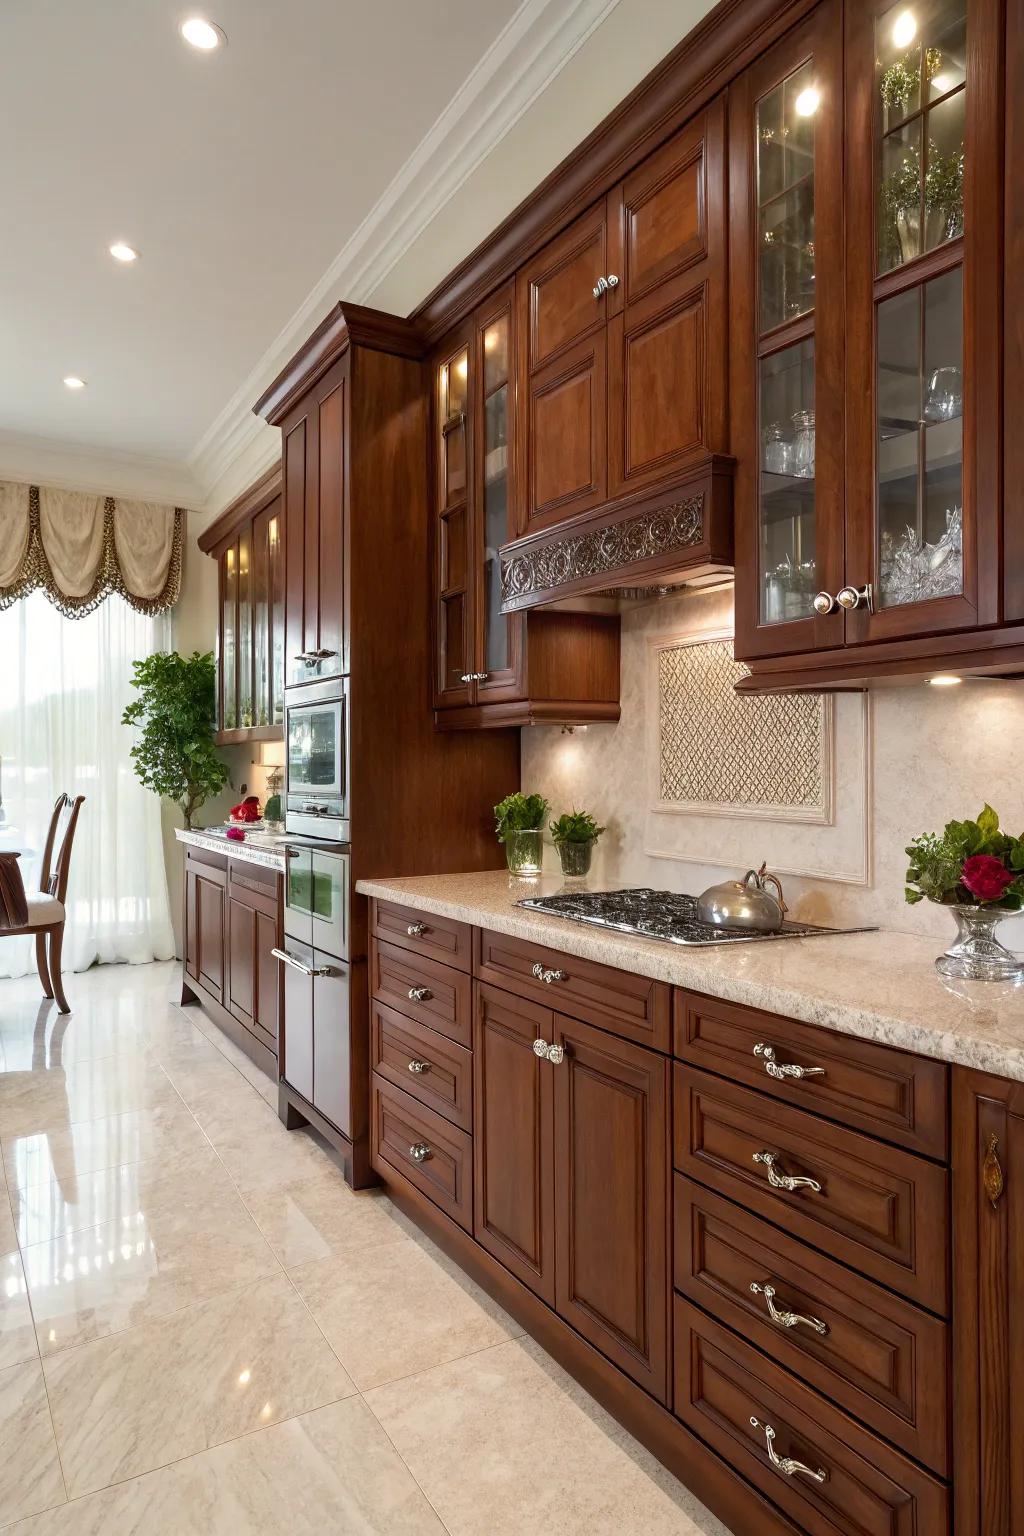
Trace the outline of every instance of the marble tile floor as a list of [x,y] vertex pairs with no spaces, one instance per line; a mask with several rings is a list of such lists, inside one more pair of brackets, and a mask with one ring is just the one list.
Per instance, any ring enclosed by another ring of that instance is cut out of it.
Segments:
[[316,1135],[284,1132],[276,1116],[276,1089],[199,1010],[175,1005],[176,966],[102,967],[68,978],[69,1018],[41,1000],[36,977],[0,982],[0,1529],[12,1536],[266,1536],[287,1530],[291,1536],[548,1536],[728,1536],[728,1532],[379,1192],[353,1193]]

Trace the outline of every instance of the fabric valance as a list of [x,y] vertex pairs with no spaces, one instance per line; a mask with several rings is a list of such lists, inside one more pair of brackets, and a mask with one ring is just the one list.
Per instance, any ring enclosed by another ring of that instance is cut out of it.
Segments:
[[34,590],[41,590],[66,617],[78,617],[90,612],[112,592],[119,592],[134,609],[151,614],[170,608],[180,595],[185,521],[185,510],[146,502],[0,481],[0,610]]

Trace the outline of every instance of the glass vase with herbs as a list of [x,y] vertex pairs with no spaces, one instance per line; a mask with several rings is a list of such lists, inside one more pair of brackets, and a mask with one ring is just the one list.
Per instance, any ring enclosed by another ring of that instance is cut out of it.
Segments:
[[922,834],[905,849],[911,862],[907,871],[906,900],[913,904],[925,899],[950,907],[958,927],[956,940],[935,963],[939,974],[956,979],[1020,981],[1024,974],[1024,964],[995,937],[995,928],[1005,917],[1024,908],[1024,835],[1013,836],[1001,831],[997,814],[987,803],[976,820],[950,821],[941,834]]
[[550,806],[545,797],[536,793],[526,795],[516,792],[503,798],[494,808],[497,838],[505,847],[507,867],[516,876],[535,877],[541,873],[543,852],[543,824]]
[[559,854],[563,875],[569,878],[583,878],[589,873],[594,845],[606,828],[599,825],[589,812],[572,810],[551,823],[549,829]]

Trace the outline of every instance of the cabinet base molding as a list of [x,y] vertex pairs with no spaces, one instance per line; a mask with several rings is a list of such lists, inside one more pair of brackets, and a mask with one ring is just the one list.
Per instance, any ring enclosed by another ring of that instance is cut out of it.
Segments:
[[380,1181],[370,1168],[368,1143],[363,1139],[354,1144],[340,1132],[300,1093],[284,1080],[278,1080],[278,1117],[288,1131],[298,1130],[305,1124],[311,1125],[339,1156],[346,1181],[355,1190],[377,1185]]
[[234,1044],[238,1046],[269,1078],[276,1081],[278,1073],[277,1055],[260,1041],[239,1021],[194,977],[183,972],[180,1006],[186,1006],[191,1003],[199,1003],[208,1016]]
[[391,1168],[382,1168],[383,1179],[390,1199],[520,1324],[572,1376],[737,1536],[801,1536],[800,1532],[771,1503],[732,1470],[695,1435],[581,1337],[455,1223]]

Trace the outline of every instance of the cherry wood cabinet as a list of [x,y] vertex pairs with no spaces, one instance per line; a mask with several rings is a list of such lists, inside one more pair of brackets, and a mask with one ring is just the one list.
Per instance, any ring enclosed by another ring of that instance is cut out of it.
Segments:
[[284,530],[280,470],[276,467],[227,508],[198,539],[199,547],[218,562],[217,694],[218,744],[278,740],[283,736],[284,654]]
[[226,860],[223,867],[189,858],[186,867],[185,967],[187,975],[203,986],[218,1002],[223,1002],[225,974],[226,895],[227,883]]
[[954,1481],[956,1536],[1011,1536],[1024,1528],[1024,1465],[1020,1454],[1024,1409],[1024,1085],[962,1068],[953,1068],[954,1311],[956,1322],[954,1349],[956,1468]]

